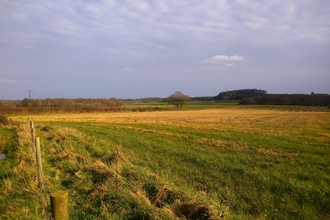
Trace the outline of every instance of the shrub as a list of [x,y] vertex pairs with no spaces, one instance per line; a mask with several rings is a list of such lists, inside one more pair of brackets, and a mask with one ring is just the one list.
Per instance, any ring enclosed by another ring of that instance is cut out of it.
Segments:
[[9,117],[8,119],[5,115],[1,114],[0,115],[0,124],[7,125],[10,123]]
[[251,105],[255,104],[255,100],[252,98],[242,98],[244,99],[240,100],[239,104],[244,105]]

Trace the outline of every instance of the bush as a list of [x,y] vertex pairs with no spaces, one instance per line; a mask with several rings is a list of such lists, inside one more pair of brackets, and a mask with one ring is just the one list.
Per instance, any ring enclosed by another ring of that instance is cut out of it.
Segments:
[[9,117],[8,119],[5,115],[1,114],[0,115],[0,124],[7,125],[10,123]]
[[240,100],[239,104],[244,105],[251,105],[255,104],[255,100],[252,98],[242,98],[244,99]]

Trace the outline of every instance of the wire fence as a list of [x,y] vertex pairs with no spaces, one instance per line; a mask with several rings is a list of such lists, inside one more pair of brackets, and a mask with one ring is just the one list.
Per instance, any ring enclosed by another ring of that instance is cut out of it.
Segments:
[[50,220],[56,219],[53,217],[54,215],[48,208],[50,204],[49,199],[48,200],[50,194],[45,183],[45,179],[43,174],[42,161],[41,151],[40,144],[40,138],[36,136],[36,130],[35,130],[33,121],[32,121],[30,117],[29,122],[30,128],[31,138],[33,149],[36,159],[36,167],[38,179],[38,185],[39,191],[38,195],[41,208],[41,214],[43,219],[52,219]]

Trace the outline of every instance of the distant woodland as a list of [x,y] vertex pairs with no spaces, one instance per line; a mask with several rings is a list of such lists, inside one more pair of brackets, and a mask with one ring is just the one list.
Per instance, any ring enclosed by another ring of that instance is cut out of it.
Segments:
[[236,90],[221,92],[216,96],[211,99],[216,100],[240,100],[244,98],[252,97],[257,96],[261,96],[267,94],[267,91],[259,89],[239,89],[241,90]]
[[312,106],[330,106],[330,95],[324,94],[313,94],[309,95],[303,94],[269,94],[265,95],[259,96],[246,97],[242,99],[241,99],[239,103],[245,105],[252,105],[250,104],[257,105],[291,105]]
[[232,100],[230,99],[240,100],[239,104],[246,105],[291,105],[314,106],[330,106],[330,95],[326,94],[316,94],[312,92],[311,94],[268,94],[267,91],[259,89],[242,89],[240,90],[234,90],[230,91],[222,92],[218,95],[212,98],[214,100]]

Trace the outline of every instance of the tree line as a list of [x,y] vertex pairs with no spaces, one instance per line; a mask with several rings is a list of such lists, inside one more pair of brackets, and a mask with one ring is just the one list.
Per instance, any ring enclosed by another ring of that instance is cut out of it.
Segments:
[[[121,107],[125,105],[125,101],[113,97],[109,99],[101,98],[92,99],[90,98],[83,98],[71,99],[59,98],[53,99],[49,98],[43,99],[31,99],[26,98],[20,101],[18,100],[0,100],[0,107],[28,107],[51,108],[67,108],[65,109],[74,108],[81,108],[98,109],[108,107]],[[175,105],[177,109],[181,109],[190,100],[189,96],[185,95],[181,92],[178,91],[166,98],[159,98],[155,97],[147,98],[136,100],[125,100],[129,103],[136,104],[147,102],[166,102],[171,105]]]
[[239,104],[246,105],[254,105],[252,104],[261,105],[291,105],[314,106],[330,106],[330,95],[326,94],[316,94],[312,92],[311,94],[268,94],[267,90],[255,89],[242,89],[238,90],[233,90],[229,91],[221,92],[216,96],[211,99],[214,100],[240,100]]
[[266,90],[256,89],[241,89],[237,90],[233,90],[229,91],[221,92],[216,96],[211,99],[213,100],[238,100],[249,97],[258,96],[267,94],[267,92]]
[[292,105],[313,106],[330,106],[330,95],[326,94],[315,94],[313,93],[309,95],[305,94],[269,94],[258,96],[249,97],[245,97],[238,102],[243,105],[250,105],[254,104],[265,105]]
[[98,98],[94,99],[90,98],[79,98],[73,99],[57,98],[53,99],[49,98],[43,99],[31,99],[26,98],[22,100],[0,100],[0,107],[46,107],[51,108],[55,107],[76,108],[99,107],[119,107],[124,105],[124,101],[121,100],[113,97],[108,99],[104,98]]
[[[177,109],[182,109],[185,104],[189,101],[203,101],[226,100],[240,100],[239,104],[246,105],[258,104],[261,105],[296,105],[319,106],[330,106],[330,95],[326,94],[317,94],[311,93],[310,95],[304,94],[268,94],[266,90],[256,89],[242,89],[236,90],[221,92],[216,96],[212,97],[194,97],[192,98],[178,91],[166,98],[160,98],[154,97],[136,100],[126,100],[126,102],[132,104],[148,102],[166,102],[171,105],[175,105]],[[0,100],[0,107],[21,107],[30,108],[28,107],[51,108],[82,109],[84,108],[88,110],[107,108],[123,108],[125,104],[125,101],[113,97],[108,99],[104,98],[78,98],[74,99],[58,98],[53,99],[49,98],[43,99],[31,99],[26,98],[22,100]]]

